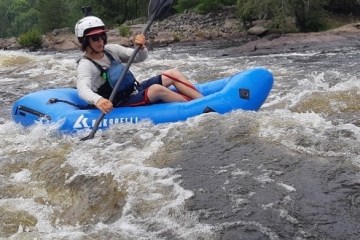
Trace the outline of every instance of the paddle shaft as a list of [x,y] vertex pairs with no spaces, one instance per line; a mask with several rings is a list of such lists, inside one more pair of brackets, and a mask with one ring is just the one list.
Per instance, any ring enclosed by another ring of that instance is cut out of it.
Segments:
[[[125,68],[116,84],[113,89],[111,94],[109,98],[109,101],[113,102],[117,92],[117,87],[118,89],[119,85],[124,77],[134,59],[141,46],[137,45],[135,49]],[[98,119],[97,119],[91,132],[85,139],[81,139],[84,140],[90,139],[94,138],[95,134],[98,129],[101,122],[104,118],[106,114],[105,113],[101,113],[101,114]]]

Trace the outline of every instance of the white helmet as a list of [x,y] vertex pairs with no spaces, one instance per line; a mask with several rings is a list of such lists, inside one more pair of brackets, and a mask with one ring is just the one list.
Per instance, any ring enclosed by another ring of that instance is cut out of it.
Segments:
[[97,17],[93,16],[88,16],[81,19],[76,23],[75,28],[75,35],[79,38],[85,37],[84,36],[85,33],[86,35],[86,30],[88,30],[94,28],[103,28],[103,31],[97,31],[97,33],[104,32],[106,32],[105,27],[105,25],[101,19]]

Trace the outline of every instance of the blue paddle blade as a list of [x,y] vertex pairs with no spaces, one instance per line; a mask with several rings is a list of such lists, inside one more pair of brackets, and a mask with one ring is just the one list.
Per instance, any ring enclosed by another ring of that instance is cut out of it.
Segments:
[[149,6],[148,9],[148,15],[149,19],[154,20],[158,19],[160,17],[168,10],[171,5],[173,1],[174,0],[150,0]]

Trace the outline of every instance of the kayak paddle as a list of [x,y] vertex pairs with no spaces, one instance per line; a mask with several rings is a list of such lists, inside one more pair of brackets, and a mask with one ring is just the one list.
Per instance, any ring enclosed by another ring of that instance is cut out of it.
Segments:
[[[148,9],[148,16],[149,18],[147,24],[143,30],[143,34],[145,35],[154,21],[157,19],[159,19],[168,8],[172,2],[174,0],[150,0],[149,6]],[[137,45],[133,53],[129,59],[125,67],[125,68],[116,84],[113,89],[109,99],[112,103],[114,99],[118,88],[119,87],[121,82],[124,78],[126,74],[136,55],[140,49],[141,45]],[[81,139],[81,141],[89,140],[94,138],[95,134],[98,129],[101,122],[104,118],[106,113],[102,113],[96,121],[90,134],[87,136]]]

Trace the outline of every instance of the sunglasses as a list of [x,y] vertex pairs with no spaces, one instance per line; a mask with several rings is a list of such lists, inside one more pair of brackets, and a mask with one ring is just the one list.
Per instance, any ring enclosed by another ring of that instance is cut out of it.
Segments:
[[105,41],[106,37],[106,34],[95,34],[97,35],[92,35],[88,37],[93,41],[97,41],[101,40]]

